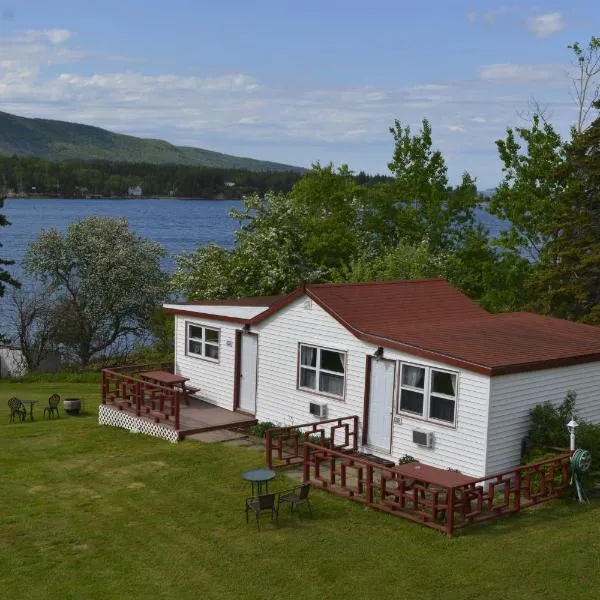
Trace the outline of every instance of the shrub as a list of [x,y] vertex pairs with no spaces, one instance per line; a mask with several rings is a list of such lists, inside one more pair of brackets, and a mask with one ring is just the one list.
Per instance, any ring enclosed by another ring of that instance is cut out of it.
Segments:
[[523,462],[533,462],[548,457],[548,447],[561,447],[565,449],[569,447],[569,435],[566,425],[573,417],[579,423],[576,432],[576,446],[590,451],[592,456],[592,471],[600,471],[600,425],[587,422],[577,418],[575,411],[576,392],[568,391],[562,404],[558,406],[547,403],[538,405],[531,411],[529,433],[530,448]]
[[398,463],[399,465],[413,463],[413,462],[417,462],[419,461],[410,455],[406,454],[399,458]]
[[271,422],[260,422],[251,427],[251,434],[257,437],[262,438],[266,437],[266,433],[269,429],[277,427],[277,425]]
[[542,404],[538,404],[530,413],[530,423],[528,435],[532,451],[540,450],[545,451],[548,446],[554,446],[568,448],[569,444],[569,434],[566,428],[566,424],[573,418],[575,418],[575,408],[576,392],[570,390],[567,393],[564,401],[558,407],[548,402]]

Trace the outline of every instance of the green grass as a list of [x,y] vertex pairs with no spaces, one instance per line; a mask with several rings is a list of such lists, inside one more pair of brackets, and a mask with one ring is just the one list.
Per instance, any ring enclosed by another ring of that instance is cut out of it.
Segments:
[[[176,445],[114,428],[98,426],[93,408],[98,404],[99,386],[95,383],[0,383],[0,487],[3,506],[0,515],[0,597],[21,599],[250,598],[429,598],[590,599],[600,587],[599,505],[580,506],[572,501],[558,501],[491,524],[475,527],[451,539],[434,531],[318,491],[313,493],[314,518],[291,518],[286,509],[281,515],[279,529],[266,522],[261,533],[244,519],[243,502],[250,489],[240,476],[243,470],[263,464],[262,453],[252,450],[187,441]],[[88,416],[9,425],[5,400],[12,395],[41,400],[53,392],[85,398]],[[272,487],[281,491],[292,484],[285,475],[278,475]]]

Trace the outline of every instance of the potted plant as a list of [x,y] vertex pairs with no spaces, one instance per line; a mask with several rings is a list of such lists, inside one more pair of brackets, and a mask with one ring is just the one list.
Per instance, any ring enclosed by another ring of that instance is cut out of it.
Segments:
[[81,407],[81,400],[78,398],[68,398],[63,400],[63,404],[65,412],[69,415],[74,416],[79,414]]

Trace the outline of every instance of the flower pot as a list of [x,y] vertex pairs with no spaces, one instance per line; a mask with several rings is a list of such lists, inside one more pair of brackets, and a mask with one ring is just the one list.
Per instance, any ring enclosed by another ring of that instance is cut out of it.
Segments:
[[63,404],[65,412],[69,415],[74,416],[79,414],[81,407],[81,400],[78,398],[67,398],[69,399],[64,399]]

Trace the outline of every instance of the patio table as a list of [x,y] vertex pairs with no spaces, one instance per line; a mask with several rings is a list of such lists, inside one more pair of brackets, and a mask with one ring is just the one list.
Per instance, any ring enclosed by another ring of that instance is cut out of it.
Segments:
[[37,400],[21,400],[22,404],[25,406],[29,405],[29,409],[30,421],[34,421],[33,410],[33,406],[39,401]]
[[394,468],[395,471],[428,485],[443,487],[454,487],[469,484],[478,481],[477,478],[470,477],[454,471],[446,470],[417,462],[400,465]]
[[265,493],[268,493],[268,482],[273,479],[276,475],[275,471],[265,468],[259,468],[250,470],[243,473],[242,476],[244,480],[251,482],[252,488],[252,496],[254,496],[254,486],[257,485],[257,495],[262,495],[262,486],[265,485]]
[[189,407],[189,400],[185,384],[190,378],[171,373],[167,371],[158,370],[154,371],[139,372],[139,374],[142,378],[159,384],[174,388],[175,387],[182,387],[184,401]]

